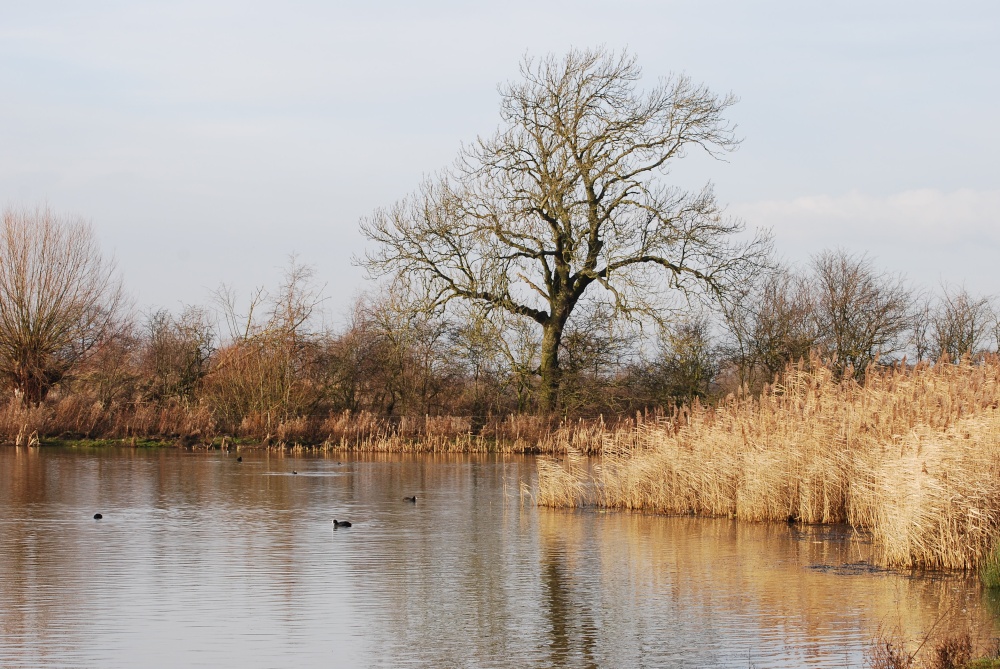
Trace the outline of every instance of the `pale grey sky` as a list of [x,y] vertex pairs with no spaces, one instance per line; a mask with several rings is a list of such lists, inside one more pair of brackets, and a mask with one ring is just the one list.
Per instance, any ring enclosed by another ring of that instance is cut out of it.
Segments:
[[290,252],[316,267],[338,313],[367,285],[350,258],[365,248],[357,229],[359,218],[411,191],[423,176],[451,162],[461,142],[492,131],[498,123],[497,83],[516,77],[520,56],[601,44],[634,52],[650,80],[675,70],[742,100],[731,112],[745,143],[725,164],[694,156],[676,164],[671,178],[692,187],[711,179],[721,200],[752,227],[772,227],[782,256],[803,263],[811,254],[834,245],[871,253],[885,267],[930,287],[947,280],[983,293],[1000,294],[1000,172],[995,164],[1000,150],[1000,2],[847,1],[833,3],[775,1],[461,2],[188,2],[8,2],[0,2],[0,204],[48,206],[90,219],[141,307],[206,303],[211,289],[226,281],[245,293],[255,285],[272,285]]

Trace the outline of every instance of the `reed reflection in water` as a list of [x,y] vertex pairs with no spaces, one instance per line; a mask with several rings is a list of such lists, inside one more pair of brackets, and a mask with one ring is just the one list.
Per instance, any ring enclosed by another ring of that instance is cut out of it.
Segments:
[[[866,568],[867,543],[841,529],[742,524],[731,521],[537,509],[518,500],[518,482],[534,476],[531,458],[439,456],[296,457],[250,453],[238,464],[233,456],[175,451],[21,449],[0,449],[0,667],[102,666],[585,667],[657,666],[736,667],[862,666],[862,650],[880,625],[914,639],[932,626],[970,628],[983,637],[995,634],[993,618],[974,581],[956,576],[913,577]],[[332,518],[353,520],[354,527],[333,530]]]

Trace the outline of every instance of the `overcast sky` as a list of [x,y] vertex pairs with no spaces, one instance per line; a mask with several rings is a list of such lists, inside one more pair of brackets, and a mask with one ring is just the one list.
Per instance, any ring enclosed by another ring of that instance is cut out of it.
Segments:
[[733,91],[741,100],[730,114],[745,142],[725,163],[694,156],[676,164],[670,178],[687,187],[714,181],[719,198],[751,227],[770,227],[784,259],[802,264],[821,249],[838,246],[875,256],[881,265],[926,286],[963,283],[974,292],[1000,294],[1000,121],[1000,2],[623,1],[523,2],[186,2],[18,2],[0,0],[0,205],[47,205],[90,220],[109,253],[113,253],[140,308],[207,303],[210,291],[225,281],[246,294],[255,285],[274,285],[288,254],[298,253],[327,285],[331,311],[341,312],[368,284],[350,259],[365,250],[357,221],[411,191],[423,176],[451,162],[461,143],[490,132],[499,124],[497,84],[516,77],[520,57],[596,45],[631,49],[650,79],[681,71],[721,93]]

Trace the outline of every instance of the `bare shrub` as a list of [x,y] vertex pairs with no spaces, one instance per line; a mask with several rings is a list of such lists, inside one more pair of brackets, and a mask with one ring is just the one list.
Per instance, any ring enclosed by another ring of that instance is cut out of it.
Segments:
[[914,665],[914,655],[906,651],[902,643],[890,638],[878,637],[865,651],[865,665],[871,669],[911,669]]
[[963,669],[972,658],[973,650],[972,639],[970,633],[966,633],[947,637],[939,642],[934,648],[930,669]]
[[973,660],[974,648],[971,634],[967,632],[946,634],[934,642],[933,628],[909,651],[906,642],[895,635],[887,635],[880,632],[865,651],[865,665],[873,669],[912,669],[917,667],[925,669],[964,669]]
[[207,312],[201,308],[188,306],[176,317],[164,310],[155,311],[146,320],[146,335],[140,363],[145,381],[144,395],[154,401],[161,402],[172,398],[187,402],[193,401],[201,381],[208,370],[211,356],[214,351],[215,332]]
[[229,329],[230,342],[219,350],[204,381],[204,398],[226,426],[232,427],[261,421],[260,431],[272,435],[280,423],[312,412],[322,398],[322,387],[315,377],[315,361],[320,351],[311,322],[314,310],[322,300],[321,290],[312,283],[313,269],[301,265],[292,257],[281,284],[274,296],[259,288],[250,299],[245,313],[240,312],[235,295],[224,287],[216,293]]
[[316,443],[316,432],[314,422],[305,417],[301,416],[287,419],[278,424],[275,431],[277,440],[282,442],[297,443]]

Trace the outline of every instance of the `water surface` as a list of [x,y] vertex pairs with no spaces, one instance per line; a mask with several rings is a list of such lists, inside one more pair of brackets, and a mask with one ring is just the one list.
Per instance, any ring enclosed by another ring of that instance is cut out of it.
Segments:
[[[946,574],[916,576],[870,569],[867,541],[843,529],[642,515],[538,509],[519,498],[519,483],[533,481],[534,463],[531,458],[468,456],[364,456],[298,457],[244,452],[241,465],[233,455],[165,450],[2,449],[0,457],[0,667],[804,667],[861,667],[863,650],[879,628],[914,640],[930,629],[971,629],[982,639],[996,633],[992,609],[973,580]],[[354,527],[334,530],[332,519],[351,520]]]

